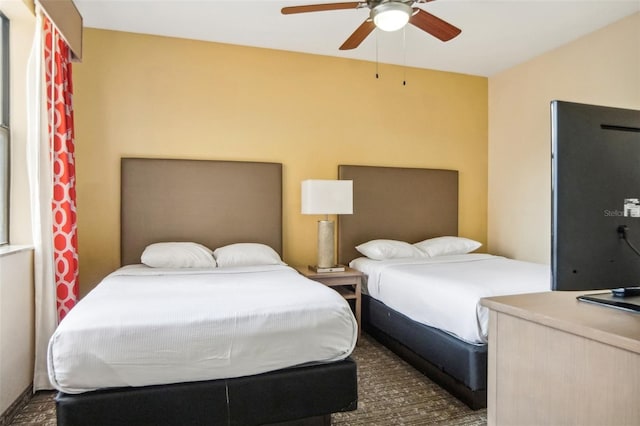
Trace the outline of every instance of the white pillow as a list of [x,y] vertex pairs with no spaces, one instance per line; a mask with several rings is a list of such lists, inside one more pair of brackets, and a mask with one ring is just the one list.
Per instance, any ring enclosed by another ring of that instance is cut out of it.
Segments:
[[475,250],[482,246],[481,243],[467,238],[451,236],[445,236],[428,239],[414,244],[415,248],[416,247],[429,257],[433,257],[445,255],[466,254]]
[[213,254],[219,267],[238,266],[269,265],[286,265],[275,250],[267,245],[258,243],[237,243],[218,248],[214,250]]
[[376,260],[381,260],[397,258],[407,258],[424,257],[424,254],[414,246],[406,242],[396,240],[382,239],[375,239],[357,246],[355,249],[368,258]]
[[150,267],[167,268],[215,268],[216,264],[215,260],[210,249],[200,244],[191,242],[165,242],[163,243],[155,243],[146,247],[141,256],[142,263]]

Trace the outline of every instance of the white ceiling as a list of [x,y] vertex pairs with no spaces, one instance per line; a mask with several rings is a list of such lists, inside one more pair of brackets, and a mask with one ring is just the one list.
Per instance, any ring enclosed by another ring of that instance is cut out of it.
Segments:
[[462,29],[459,36],[445,43],[410,25],[405,29],[390,34],[375,30],[356,50],[342,51],[337,49],[368,16],[368,9],[326,11],[282,16],[280,8],[287,6],[334,2],[323,0],[278,1],[270,0],[74,0],[87,27],[176,37],[357,59],[432,69],[484,76],[490,76],[605,26],[640,10],[640,0],[439,0],[418,6]]

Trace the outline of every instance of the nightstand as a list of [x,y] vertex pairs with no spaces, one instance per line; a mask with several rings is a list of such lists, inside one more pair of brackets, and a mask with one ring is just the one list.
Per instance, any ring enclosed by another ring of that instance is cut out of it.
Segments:
[[347,267],[343,272],[318,273],[312,270],[307,266],[295,266],[295,269],[301,274],[310,279],[321,283],[332,288],[342,295],[346,300],[355,300],[355,315],[358,325],[358,337],[360,337],[361,331],[361,293],[362,273],[354,269]]

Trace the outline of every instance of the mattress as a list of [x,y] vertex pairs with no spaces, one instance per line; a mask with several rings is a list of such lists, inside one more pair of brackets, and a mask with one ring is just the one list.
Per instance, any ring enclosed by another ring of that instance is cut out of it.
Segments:
[[515,260],[493,255],[472,253],[464,255],[441,256],[433,258],[414,258],[392,259],[379,261],[362,257],[352,260],[350,266],[363,272],[366,276],[363,292],[415,321],[445,331],[471,344],[483,344],[487,343],[488,317],[488,309],[480,305],[480,298],[503,295],[549,291],[551,279],[550,267],[546,265]]
[[277,265],[207,269],[169,269],[151,268],[141,265],[131,265],[113,272],[79,302],[61,322],[49,342],[48,353],[49,378],[55,388],[66,393],[80,393],[98,389],[128,386],[143,386],[246,376],[311,363],[331,362],[347,358],[354,349],[357,338],[357,323],[347,302],[334,290],[300,275],[292,267]]

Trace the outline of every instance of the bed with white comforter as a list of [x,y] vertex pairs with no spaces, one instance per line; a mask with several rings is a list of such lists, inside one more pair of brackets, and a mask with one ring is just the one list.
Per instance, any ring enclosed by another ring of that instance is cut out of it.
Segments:
[[174,383],[246,376],[309,363],[329,362],[344,359],[353,351],[357,337],[357,324],[348,303],[336,292],[321,284],[305,278],[288,266],[276,265],[206,269],[178,269],[152,268],[142,265],[130,265],[113,272],[77,304],[59,325],[50,341],[48,351],[49,375],[52,384],[64,393],[79,393],[103,388]]
[[479,304],[480,298],[502,295],[548,291],[550,287],[550,270],[548,265],[525,262],[487,254],[473,253],[469,254],[440,256],[431,258],[402,258],[382,260],[374,260],[364,257],[354,259],[349,266],[366,273],[366,284],[362,291],[393,309],[420,323],[443,330],[469,343],[476,344],[483,344],[487,342],[488,310]]

